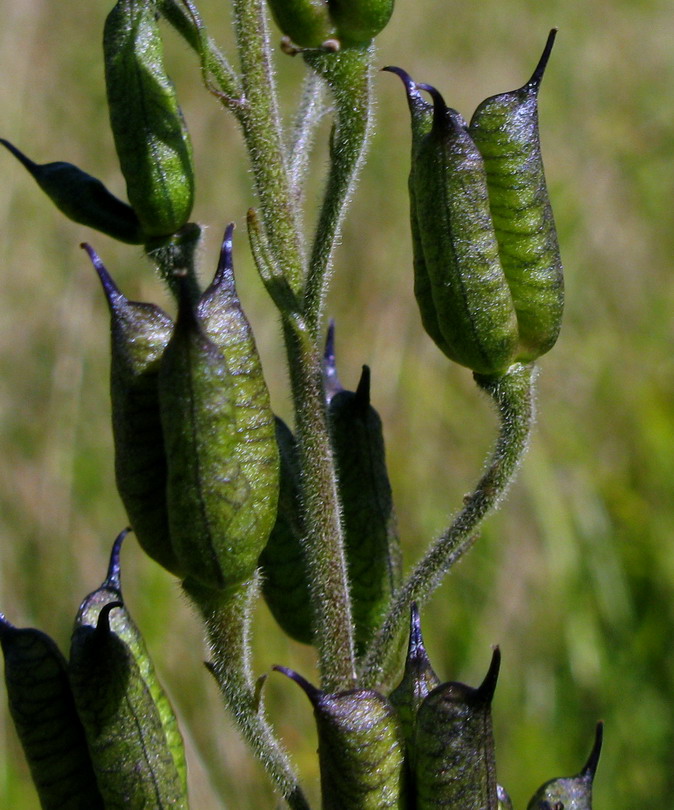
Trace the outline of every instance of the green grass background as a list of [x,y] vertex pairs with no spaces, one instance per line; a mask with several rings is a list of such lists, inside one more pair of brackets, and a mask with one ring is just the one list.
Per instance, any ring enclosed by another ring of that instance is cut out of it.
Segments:
[[[552,25],[561,30],[541,92],[541,128],[546,166],[565,265],[568,307],[559,344],[541,362],[538,424],[526,463],[499,515],[490,520],[479,543],[428,605],[423,616],[428,648],[441,677],[477,684],[487,669],[491,644],[500,643],[504,661],[494,706],[499,777],[521,810],[542,781],[578,771],[588,754],[597,718],[606,720],[605,747],[596,781],[595,809],[670,807],[674,790],[674,299],[672,195],[674,184],[674,10],[669,0],[484,0],[478,3],[398,0],[394,20],[379,39],[378,62],[403,66],[418,80],[433,83],[467,118],[482,97],[521,85],[529,77]],[[113,483],[107,373],[108,324],[105,303],[79,242],[91,241],[129,297],[171,305],[137,250],[64,220],[17,163],[4,151],[0,158],[0,608],[16,625],[41,627],[66,648],[78,601],[103,579],[110,542],[126,522]],[[373,369],[373,398],[385,424],[391,474],[408,567],[448,521],[473,483],[494,437],[495,420],[467,370],[448,363],[421,330],[411,288],[410,239],[407,226],[408,116],[402,87],[394,75],[376,75],[379,125],[338,253],[329,310],[337,319],[341,379],[354,387],[363,362]],[[106,118],[99,38],[110,1],[1,0],[0,42],[0,132],[38,161],[70,160],[124,194]],[[131,538],[123,554],[125,594],[183,722],[188,746],[193,806],[199,810],[273,808],[275,801],[262,772],[236,737],[205,669],[200,627],[171,578],[141,554]],[[254,325],[277,413],[291,417],[276,315],[253,270],[245,238],[245,211],[252,202],[247,164],[235,124],[201,88],[195,60],[172,32],[167,32],[168,58],[195,144],[198,190],[195,218],[209,226],[203,252],[204,277],[213,271],[223,225],[237,222],[236,258],[241,297]],[[316,798],[315,740],[309,704],[294,685],[273,674],[267,687],[272,716],[298,764]],[[0,689],[0,807],[27,810],[38,804]],[[258,672],[280,662],[315,678],[312,652],[283,638],[260,606],[255,642]],[[229,3],[202,0],[201,6],[215,38],[229,42]],[[303,63],[279,57],[286,110],[291,111]],[[318,199],[325,152],[312,171],[309,203]]]

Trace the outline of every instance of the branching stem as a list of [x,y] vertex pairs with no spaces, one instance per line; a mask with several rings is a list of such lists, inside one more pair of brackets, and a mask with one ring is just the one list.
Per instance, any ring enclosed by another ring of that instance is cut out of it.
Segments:
[[259,591],[259,582],[257,576],[235,590],[224,594],[207,590],[193,583],[183,583],[184,590],[202,615],[206,627],[211,656],[209,667],[217,682],[225,704],[243,736],[292,810],[309,810],[309,806],[286,754],[280,745],[266,717],[263,701],[255,686],[250,663],[250,629],[252,608]]
[[464,499],[464,506],[447,529],[433,544],[395,596],[388,614],[365,656],[358,685],[372,689],[385,680],[388,661],[395,649],[399,631],[408,618],[412,603],[416,602],[419,606],[429,598],[451,567],[473,543],[483,519],[498,507],[513,480],[526,451],[535,414],[534,388],[536,369],[533,365],[515,364],[502,377],[483,377],[475,374],[476,383],[491,396],[498,410],[500,421],[500,433],[488,466],[473,492]]

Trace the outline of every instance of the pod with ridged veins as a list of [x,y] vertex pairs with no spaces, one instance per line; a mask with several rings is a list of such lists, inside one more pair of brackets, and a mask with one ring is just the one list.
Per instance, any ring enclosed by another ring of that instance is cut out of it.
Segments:
[[228,230],[214,282],[197,301],[187,278],[177,278],[179,306],[175,329],[162,358],[159,379],[160,411],[168,469],[167,504],[172,548],[186,577],[204,587],[219,590],[237,586],[251,577],[275,521],[278,494],[278,456],[273,415],[252,334],[236,294],[231,263],[231,229]]
[[500,653],[497,647],[493,654],[491,664],[483,683],[476,689],[459,682],[449,682],[436,687],[423,701],[417,713],[415,737],[415,759],[416,807],[421,810],[443,807],[452,810],[497,810],[497,790],[491,714],[491,704],[497,681],[500,664]]
[[40,187],[52,201],[67,217],[76,222],[95,229],[122,242],[130,244],[140,244],[145,240],[138,217],[131,207],[116,197],[97,179],[70,163],[60,161],[43,164],[38,164],[31,160],[7,140],[0,138],[0,142],[20,161]]
[[414,176],[416,161],[416,152],[423,137],[429,134],[433,123],[433,105],[426,101],[421,94],[417,85],[403,69],[393,66],[386,66],[383,70],[394,73],[400,77],[405,86],[411,118],[412,141],[411,148],[411,164],[408,182],[408,192],[410,204],[410,222],[413,251],[414,291],[424,329],[444,353],[448,355],[449,349],[438,323],[438,315],[434,304],[431,283],[425,260],[417,211],[416,196],[416,186]]
[[379,810],[406,807],[404,793],[404,741],[402,729],[394,708],[384,696],[374,690],[356,689],[329,695],[314,687],[295,671],[277,665],[274,669],[287,675],[302,688],[313,706],[318,734],[318,748],[321,779],[322,810]]
[[328,41],[335,40],[343,47],[367,45],[387,24],[393,12],[394,0],[268,0],[275,21],[284,34],[291,39],[294,44],[306,48],[318,48]]
[[[538,132],[537,93],[554,38],[553,31],[531,80],[521,89],[485,100],[477,109],[469,127],[458,112],[447,107],[439,91],[430,85],[415,83],[403,69],[391,67],[385,69],[398,74],[405,84],[412,120],[412,162],[409,185],[415,276],[415,292],[425,329],[442,351],[451,359],[487,376],[499,376],[514,362],[530,362],[554,346],[560,328],[563,305],[563,286],[557,238],[544,179]],[[432,117],[430,105],[421,98],[420,89],[432,94]]]
[[103,810],[104,806],[97,784],[82,724],[77,713],[68,678],[66,660],[51,638],[37,629],[13,627],[0,613],[0,639],[5,661],[5,678],[10,712],[20,739],[43,810]]
[[562,777],[548,781],[538,789],[527,806],[527,810],[592,810],[592,787],[600,756],[603,738],[603,723],[599,722],[596,727],[594,744],[587,761],[580,773],[572,777]]
[[84,727],[94,768],[106,810],[140,810],[144,808],[187,808],[186,787],[186,769],[182,741],[172,709],[158,681],[143,641],[122,600],[120,580],[119,551],[126,532],[121,532],[113,547],[107,577],[100,587],[85,598],[78,612],[72,637],[69,666],[69,677],[78,713]]
[[89,245],[83,244],[99,276],[108,303],[111,319],[111,386],[112,421],[115,455],[115,472],[118,491],[139,543],[149,556],[176,576],[183,576],[183,571],[170,543],[166,495],[167,469],[159,406],[158,379],[161,358],[173,331],[173,321],[158,307],[148,303],[130,301],[119,290],[96,253]]
[[154,0],[118,0],[106,19],[103,39],[106,86],[110,121],[121,169],[126,181],[128,198],[141,223],[146,238],[169,236],[187,223],[192,209],[194,193],[194,174],[190,141],[178,103],[174,87],[165,71],[162,44],[157,20],[158,8]]
[[446,106],[440,92],[428,85],[418,85],[433,95],[434,113],[432,128],[418,143],[412,177],[420,245],[428,278],[427,289],[430,296],[426,306],[434,309],[439,330],[444,340],[440,347],[452,360],[483,374],[501,373],[512,363],[516,353],[518,336],[516,314],[500,261],[497,242],[490,210],[484,163],[478,150],[467,131],[466,123],[459,113]]
[[519,342],[517,360],[524,362],[535,359],[551,349],[558,337],[564,302],[563,277],[558,241],[543,168],[538,121],[538,92],[557,32],[554,28],[550,33],[543,53],[530,80],[520,89],[490,97],[479,105],[470,121],[469,132],[483,158],[486,172],[490,206],[502,265],[517,314]]

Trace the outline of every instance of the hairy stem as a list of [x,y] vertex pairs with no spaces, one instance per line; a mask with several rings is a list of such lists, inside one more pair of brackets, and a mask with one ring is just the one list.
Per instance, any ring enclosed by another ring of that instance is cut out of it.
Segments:
[[355,683],[353,628],[336,474],[329,432],[320,352],[305,330],[301,332],[287,325],[285,332],[292,389],[297,421],[296,426],[301,477],[303,517],[307,535],[304,541],[315,615],[314,642],[318,652],[322,688],[329,693],[354,687]]
[[250,630],[252,609],[259,591],[258,575],[231,592],[223,593],[208,590],[187,581],[183,585],[185,591],[204,619],[211,658],[209,667],[217,682],[225,703],[244,738],[263,765],[267,773],[293,810],[309,810],[309,806],[287,756],[267,719],[261,695],[256,688],[250,665]]
[[430,597],[451,567],[473,543],[480,525],[484,518],[497,508],[512,482],[527,448],[535,413],[534,388],[536,369],[532,364],[515,364],[501,377],[486,377],[475,375],[476,383],[491,396],[498,410],[500,421],[500,433],[488,466],[473,492],[464,499],[464,506],[447,529],[435,542],[397,593],[386,618],[364,657],[359,685],[367,688],[376,686],[385,678],[387,662],[395,649],[400,629],[407,620],[413,601],[420,605]]
[[336,119],[332,133],[330,149],[330,167],[323,201],[311,254],[305,292],[305,311],[309,329],[315,336],[320,328],[330,274],[333,252],[339,236],[341,224],[357,180],[357,176],[365,155],[372,124],[371,66],[374,47],[364,49],[352,48],[335,53],[314,52],[305,54],[305,60],[327,83],[334,97],[336,108]]
[[289,145],[289,175],[297,205],[301,206],[303,199],[303,188],[316,129],[325,111],[323,85],[321,78],[313,72],[308,72],[305,78],[299,107],[294,124]]
[[240,61],[244,96],[241,102],[232,107],[242,127],[250,159],[266,235],[276,263],[293,291],[300,292],[304,278],[302,254],[301,222],[290,184],[279,113],[264,0],[233,0],[235,30]]

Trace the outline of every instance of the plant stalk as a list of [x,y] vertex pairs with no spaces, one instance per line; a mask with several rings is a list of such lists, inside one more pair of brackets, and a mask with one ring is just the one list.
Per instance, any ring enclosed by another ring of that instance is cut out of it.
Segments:
[[312,591],[312,600],[315,610],[315,645],[318,649],[321,686],[326,692],[335,692],[355,687],[355,674],[353,628],[339,499],[333,454],[328,427],[321,354],[305,330],[301,332],[286,325],[285,335],[292,390],[296,414],[296,428],[301,477],[303,516],[307,534],[304,544]]
[[498,507],[514,478],[526,451],[535,417],[534,385],[537,370],[533,364],[515,364],[502,377],[487,377],[474,375],[478,385],[491,396],[498,410],[500,421],[500,433],[487,468],[473,492],[464,499],[464,506],[447,529],[433,544],[395,596],[387,616],[364,657],[358,684],[365,688],[374,688],[386,679],[388,661],[396,648],[398,635],[415,601],[420,607],[440,584],[447,572],[475,541],[480,526],[485,517]]
[[364,160],[373,121],[373,105],[371,89],[371,78],[374,49],[372,45],[366,48],[349,48],[337,53],[323,52],[307,52],[304,57],[312,69],[325,80],[335,99],[336,117],[330,141],[330,169],[311,254],[305,292],[305,314],[310,331],[316,337],[321,327],[324,303],[327,292],[334,249],[339,238],[340,228],[356,183],[359,170]]
[[259,577],[257,573],[251,580],[226,593],[211,591],[188,581],[183,583],[183,588],[200,613],[205,623],[211,659],[208,665],[217,682],[225,704],[243,736],[292,810],[309,810],[309,805],[299,785],[297,777],[266,716],[262,697],[255,684],[250,664],[250,631],[252,610],[259,592]]
[[232,107],[242,127],[251,164],[267,239],[277,265],[295,293],[302,289],[304,278],[301,221],[290,183],[271,57],[271,49],[264,0],[233,0],[235,31],[240,61],[244,96],[241,103]]

